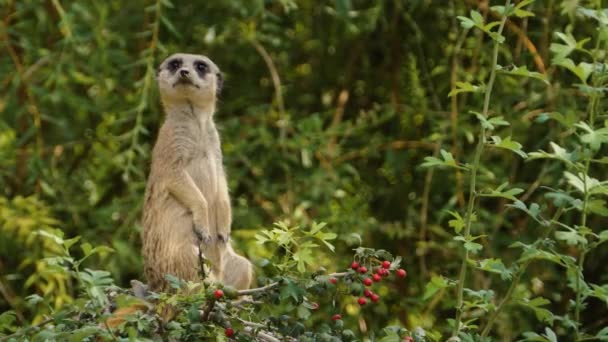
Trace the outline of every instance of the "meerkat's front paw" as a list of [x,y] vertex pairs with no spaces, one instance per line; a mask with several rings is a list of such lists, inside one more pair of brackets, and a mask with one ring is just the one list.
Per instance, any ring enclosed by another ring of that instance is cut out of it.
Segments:
[[212,237],[208,229],[198,225],[194,224],[193,229],[193,230],[197,237],[200,243],[206,244],[210,244],[212,240]]
[[193,230],[199,241],[199,243],[208,244],[212,243],[212,238],[208,225],[201,224],[203,223],[198,220],[194,220],[193,225]]
[[218,232],[217,237],[218,242],[222,243],[224,244],[228,242],[229,238],[229,233],[226,233]]

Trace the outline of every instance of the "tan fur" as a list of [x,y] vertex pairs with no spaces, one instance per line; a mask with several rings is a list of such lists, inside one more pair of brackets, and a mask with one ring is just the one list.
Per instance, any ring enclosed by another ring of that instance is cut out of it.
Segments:
[[253,269],[249,260],[235,253],[235,252],[229,244],[224,257],[224,262],[222,282],[235,288],[238,290],[243,290],[251,287],[253,279]]
[[[143,217],[143,245],[144,271],[152,290],[166,290],[165,274],[170,274],[184,280],[196,280],[200,278],[198,247],[211,263],[211,280],[223,280],[224,255],[234,258],[228,251],[232,251],[228,244],[231,227],[231,209],[226,178],[223,167],[219,135],[212,118],[214,112],[221,74],[217,66],[208,57],[186,54],[173,54],[161,64],[157,78],[162,102],[166,113],[165,121],[160,129],[152,155],[152,163],[146,189]],[[207,66],[208,72],[200,72],[196,66],[202,62]],[[179,68],[171,67],[176,60],[182,61]]]

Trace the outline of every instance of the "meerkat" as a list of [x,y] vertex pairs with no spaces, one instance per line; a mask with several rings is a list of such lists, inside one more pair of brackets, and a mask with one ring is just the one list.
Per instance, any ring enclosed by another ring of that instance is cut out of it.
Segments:
[[[151,168],[146,187],[143,212],[143,230],[142,234],[144,271],[152,290],[166,290],[165,273],[186,280],[200,280],[199,252],[210,262],[210,279],[245,288],[250,286],[252,269],[248,260],[236,254],[232,249],[229,241],[232,217],[227,182],[223,166],[220,139],[213,118],[216,107],[216,99],[222,88],[223,79],[219,68],[206,56],[179,53],[172,55],[162,62],[157,73],[157,81],[161,100],[166,116],[159,132],[152,154]],[[236,269],[233,264],[240,265]]]

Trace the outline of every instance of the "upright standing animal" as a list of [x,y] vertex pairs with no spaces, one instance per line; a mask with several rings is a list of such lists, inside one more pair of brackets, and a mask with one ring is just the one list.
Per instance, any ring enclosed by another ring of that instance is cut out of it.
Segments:
[[153,150],[151,169],[147,183],[143,214],[143,245],[144,271],[152,290],[166,290],[165,274],[170,274],[184,280],[200,280],[199,250],[210,262],[211,280],[222,281],[239,288],[247,288],[251,285],[252,267],[248,260],[236,254],[230,246],[229,237],[231,229],[231,207],[226,178],[223,166],[219,134],[213,120],[216,104],[216,98],[222,87],[222,75],[218,67],[206,56],[179,53],[169,56],[159,67],[157,77],[160,95],[166,115]]

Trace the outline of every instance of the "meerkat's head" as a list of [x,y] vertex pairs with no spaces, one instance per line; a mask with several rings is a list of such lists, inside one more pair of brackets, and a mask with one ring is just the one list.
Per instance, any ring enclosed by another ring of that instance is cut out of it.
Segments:
[[176,53],[165,59],[158,68],[157,77],[158,84],[162,101],[166,105],[183,102],[187,102],[195,106],[206,107],[215,103],[216,96],[218,96],[221,90],[223,81],[222,75],[218,67],[206,56],[190,54]]

